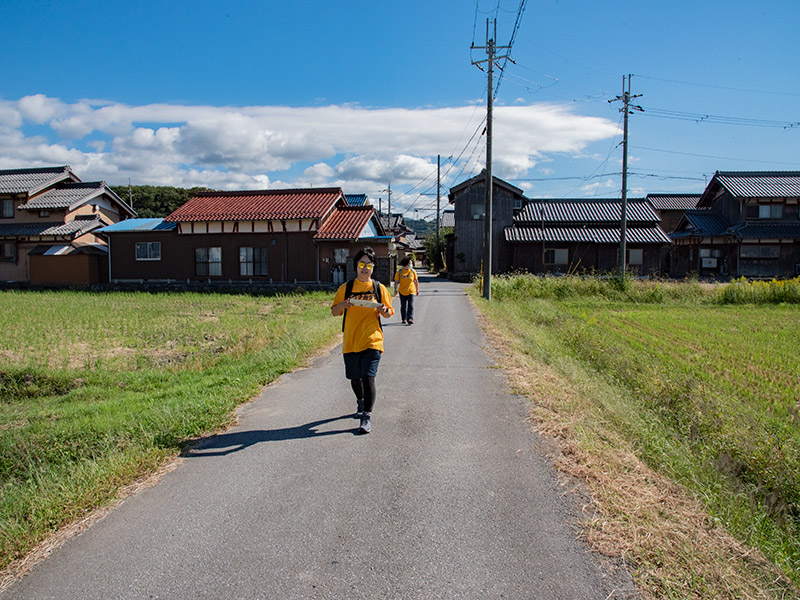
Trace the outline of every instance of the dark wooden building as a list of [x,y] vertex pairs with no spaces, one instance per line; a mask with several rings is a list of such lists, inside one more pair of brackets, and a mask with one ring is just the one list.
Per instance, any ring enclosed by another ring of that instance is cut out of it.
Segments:
[[[529,201],[514,219],[513,225],[504,229],[505,241],[511,248],[511,269],[535,273],[572,273],[585,271],[610,272],[617,270],[621,233],[621,219],[622,203],[620,199],[534,199]],[[650,204],[643,199],[628,199],[626,215],[626,266],[632,272],[642,275],[660,273],[660,250],[670,245],[670,239],[659,226],[659,219]]]
[[671,260],[671,275],[680,277],[695,273],[701,276],[715,278],[741,277],[764,278],[788,278],[800,275],[800,171],[749,172],[717,171],[698,201],[696,209],[687,211],[671,235],[674,244]]
[[314,188],[309,189],[220,192],[202,192],[164,219],[131,219],[98,231],[109,240],[110,280],[116,282],[221,282],[284,283],[332,283],[352,272],[351,258],[360,247],[370,245],[385,262],[385,280],[390,279],[389,248],[391,237],[385,235],[372,206],[348,206],[340,188]]

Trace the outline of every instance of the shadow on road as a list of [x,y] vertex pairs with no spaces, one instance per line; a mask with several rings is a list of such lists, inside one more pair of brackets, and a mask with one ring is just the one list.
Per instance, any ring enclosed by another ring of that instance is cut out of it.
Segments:
[[317,431],[316,428],[326,424],[345,419],[350,420],[354,418],[353,414],[343,415],[343,416],[316,421],[294,427],[270,430],[259,430],[241,431],[216,435],[209,438],[203,439],[184,450],[181,455],[188,458],[223,456],[237,452],[259,443],[292,440],[344,434],[358,435],[358,421],[353,420],[354,424],[352,428],[330,431]]

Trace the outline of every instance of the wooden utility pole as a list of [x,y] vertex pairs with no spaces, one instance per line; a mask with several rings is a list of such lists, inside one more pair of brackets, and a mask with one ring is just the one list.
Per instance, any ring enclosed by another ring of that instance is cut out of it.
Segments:
[[484,231],[482,282],[483,297],[490,301],[491,297],[492,243],[492,191],[493,186],[492,165],[492,130],[493,98],[494,94],[493,81],[494,61],[508,58],[508,56],[496,56],[496,49],[507,49],[511,46],[496,46],[495,40],[496,36],[496,20],[492,20],[493,30],[493,37],[489,37],[490,19],[486,21],[486,46],[482,47],[472,46],[471,49],[485,49],[488,59],[471,63],[484,70],[479,65],[485,62],[488,64],[487,69],[488,76],[486,142],[485,196]]

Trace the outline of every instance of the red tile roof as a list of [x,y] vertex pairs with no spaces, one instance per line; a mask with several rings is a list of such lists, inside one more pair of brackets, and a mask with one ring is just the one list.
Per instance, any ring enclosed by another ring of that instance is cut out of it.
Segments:
[[354,240],[358,238],[374,214],[374,207],[370,206],[338,206],[322,224],[315,235],[314,239],[343,240]]
[[291,189],[223,192],[201,192],[165,218],[165,221],[179,222],[216,221],[250,221],[276,219],[322,218],[330,211],[339,199],[343,199],[344,195],[340,188],[313,188],[309,189]]

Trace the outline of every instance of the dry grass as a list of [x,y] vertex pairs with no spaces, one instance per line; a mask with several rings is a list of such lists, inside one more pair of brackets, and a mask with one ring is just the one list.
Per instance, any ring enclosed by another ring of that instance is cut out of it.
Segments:
[[502,331],[481,316],[481,328],[502,358],[510,387],[531,399],[531,420],[538,431],[555,440],[559,449],[552,457],[559,470],[581,481],[592,500],[594,516],[583,525],[583,534],[591,548],[607,556],[621,558],[633,567],[634,579],[646,598],[703,598],[757,599],[800,598],[800,592],[757,551],[742,544],[713,522],[702,505],[685,490],[652,470],[636,457],[629,443],[604,424],[602,414],[578,383],[570,381],[540,359],[525,352],[511,333]]

